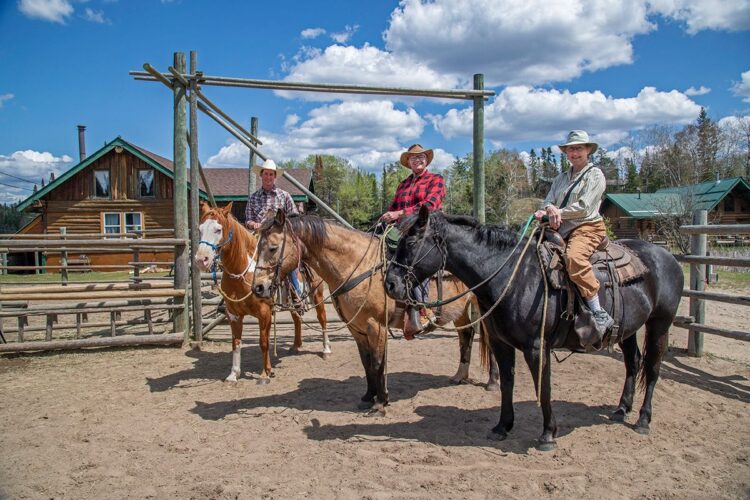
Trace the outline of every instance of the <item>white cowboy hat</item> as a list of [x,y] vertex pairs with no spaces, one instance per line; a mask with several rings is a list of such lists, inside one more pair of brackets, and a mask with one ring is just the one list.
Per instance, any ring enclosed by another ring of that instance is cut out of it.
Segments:
[[262,165],[254,165],[252,169],[254,173],[260,174],[262,170],[270,170],[276,172],[277,174],[282,171],[277,166],[274,161],[270,159],[266,159]]
[[574,130],[568,133],[566,143],[557,146],[564,152],[564,148],[568,146],[575,145],[587,145],[591,146],[589,154],[593,155],[598,148],[598,144],[590,140],[587,132],[582,130]]

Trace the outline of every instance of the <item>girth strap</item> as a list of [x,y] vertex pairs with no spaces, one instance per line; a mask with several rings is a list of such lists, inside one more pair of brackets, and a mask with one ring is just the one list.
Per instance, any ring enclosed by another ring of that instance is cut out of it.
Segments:
[[372,276],[372,275],[383,267],[383,262],[364,272],[351,279],[338,288],[331,294],[331,298],[335,298],[353,289],[357,286],[362,282]]

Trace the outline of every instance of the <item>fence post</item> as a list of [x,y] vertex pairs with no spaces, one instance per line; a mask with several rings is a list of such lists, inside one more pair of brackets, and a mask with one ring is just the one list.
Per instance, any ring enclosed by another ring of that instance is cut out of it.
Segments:
[[[68,256],[67,249],[61,252],[60,260],[61,270],[61,284],[66,285],[68,281],[68,268],[67,270],[68,262]],[[60,227],[60,236],[61,240],[66,240],[66,227]]]
[[[690,264],[690,289],[697,291],[704,291],[705,287],[706,271],[706,264]],[[688,355],[700,358],[703,354],[703,333],[695,330],[689,329],[688,340]],[[689,302],[689,309],[690,315],[694,318],[694,322],[700,324],[705,324],[705,300],[694,297],[690,297]],[[706,256],[707,250],[707,234],[691,234],[691,242],[690,251],[692,256]],[[693,213],[693,225],[707,225],[707,210],[695,210]]]
[[[484,154],[484,96],[478,96],[473,98],[473,187],[474,191],[473,196],[473,215],[477,218],[480,223],[485,224],[485,177]],[[484,74],[474,74],[474,90],[484,90]]]
[[[189,238],[188,229],[187,169],[187,157],[186,90],[176,79],[174,84],[174,131],[173,135],[174,147],[173,161],[174,165],[174,190],[173,188],[175,238],[185,240]],[[189,280],[189,245],[177,245],[175,251],[174,288],[184,290],[188,294]],[[175,310],[173,317],[173,333],[183,332],[185,344],[189,339],[189,318],[186,297],[175,297],[175,304],[184,306]],[[185,54],[177,51],[174,55],[174,67],[179,73],[184,74],[186,69],[186,63]]]
[[[257,154],[251,148],[249,158],[248,188],[248,197],[253,194],[256,190],[256,184],[255,173],[253,170],[257,160]],[[258,117],[251,117],[251,121],[250,132],[254,137],[258,137]]]
[[[200,168],[198,154],[198,120],[197,97],[198,86],[197,57],[196,51],[190,51],[190,71],[191,75],[190,82],[189,106],[190,154],[190,202],[189,219],[191,251],[191,262],[197,252],[200,238],[199,227],[199,193],[200,179],[199,174]],[[193,336],[196,342],[202,342],[202,303],[200,270],[196,265],[191,265],[191,288],[190,301],[192,308],[192,324]]]

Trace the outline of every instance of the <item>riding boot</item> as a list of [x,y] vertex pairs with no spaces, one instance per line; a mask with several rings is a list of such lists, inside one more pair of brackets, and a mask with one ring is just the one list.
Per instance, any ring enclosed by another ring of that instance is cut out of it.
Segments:
[[418,309],[412,306],[407,306],[404,318],[404,337],[408,340],[412,340],[415,335],[422,333],[424,329],[420,320],[419,311]]

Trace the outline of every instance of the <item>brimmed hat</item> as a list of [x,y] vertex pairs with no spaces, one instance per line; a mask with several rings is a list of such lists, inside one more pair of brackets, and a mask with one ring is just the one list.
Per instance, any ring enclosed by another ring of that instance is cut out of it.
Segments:
[[409,168],[408,160],[410,155],[425,154],[427,158],[427,165],[429,165],[433,158],[433,149],[425,149],[419,144],[414,144],[409,147],[407,151],[401,154],[400,159],[400,164],[408,168]]
[[277,174],[282,171],[277,166],[274,161],[270,159],[266,159],[262,165],[254,165],[252,169],[254,173],[260,174],[262,170],[270,170],[276,172]]
[[582,130],[573,130],[568,134],[567,138],[566,143],[557,146],[564,152],[564,148],[568,146],[575,145],[588,145],[592,147],[589,154],[593,154],[598,148],[598,144],[589,140],[589,136],[587,132]]

